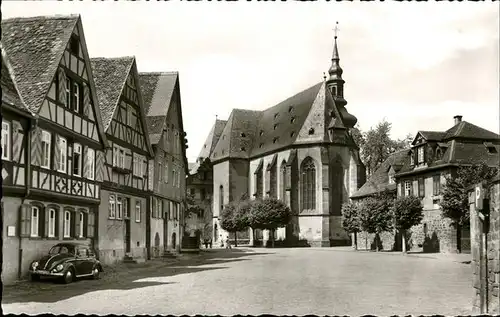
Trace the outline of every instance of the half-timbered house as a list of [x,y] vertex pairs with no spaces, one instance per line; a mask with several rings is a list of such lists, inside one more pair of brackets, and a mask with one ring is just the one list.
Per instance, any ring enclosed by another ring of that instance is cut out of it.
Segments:
[[160,73],[140,73],[140,84],[144,97],[144,104],[147,117],[149,137],[155,153],[154,160],[150,165],[150,185],[153,190],[147,217],[148,224],[148,249],[150,257],[158,257],[167,252],[179,250],[182,239],[183,231],[184,204],[186,191],[185,180],[187,173],[186,144],[182,118],[179,82],[179,76],[177,72],[164,72]]
[[[9,132],[18,137],[9,162],[18,167],[16,179],[10,178],[12,186],[26,186],[26,191],[16,200],[5,202],[5,227],[19,227],[18,232],[8,232],[8,242],[4,242],[4,266],[21,276],[27,273],[31,261],[47,251],[54,244],[63,240],[79,240],[93,243],[95,236],[95,214],[98,210],[103,171],[103,151],[107,144],[100,116],[81,19],[79,15],[65,16],[15,18],[2,21],[2,43],[12,67],[12,74],[18,89],[20,97],[29,111],[36,115],[34,125],[27,125],[24,133],[17,123]],[[17,146],[25,148],[24,157]],[[25,176],[24,184],[20,183]]]
[[141,261],[146,259],[146,227],[145,212],[149,195],[149,187],[148,162],[154,155],[149,141],[141,92],[138,85],[139,81],[135,57],[121,57],[119,58],[91,58],[92,69],[95,79],[99,103],[103,116],[103,123],[110,146],[106,151],[104,179],[98,226],[99,243],[98,249],[103,263],[111,263],[121,260]]

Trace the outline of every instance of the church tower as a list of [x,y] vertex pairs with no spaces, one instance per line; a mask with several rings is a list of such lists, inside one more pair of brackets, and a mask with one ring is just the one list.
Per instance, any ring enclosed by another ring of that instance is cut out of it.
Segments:
[[344,86],[345,82],[342,78],[343,71],[340,65],[340,60],[338,51],[337,40],[338,26],[338,22],[336,22],[333,53],[331,61],[332,63],[330,68],[328,72],[329,76],[326,82],[327,89],[329,90],[342,116],[344,123],[347,128],[353,128],[357,121],[356,117],[348,113],[345,107],[347,105],[347,101],[344,98]]

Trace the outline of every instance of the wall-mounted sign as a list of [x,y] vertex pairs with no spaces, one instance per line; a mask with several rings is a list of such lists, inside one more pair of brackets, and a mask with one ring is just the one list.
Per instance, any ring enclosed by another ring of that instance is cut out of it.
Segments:
[[16,229],[15,231],[16,227],[14,226],[8,226],[7,229],[7,236],[11,237],[15,237],[16,235]]
[[475,206],[477,210],[482,210],[483,208],[484,190],[481,183],[475,186]]

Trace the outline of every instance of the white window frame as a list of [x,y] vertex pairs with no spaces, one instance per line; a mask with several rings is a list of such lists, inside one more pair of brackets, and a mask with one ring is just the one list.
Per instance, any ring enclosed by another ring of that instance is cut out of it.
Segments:
[[141,201],[137,200],[136,199],[135,206],[135,222],[141,222]]
[[66,173],[67,171],[67,140],[59,135],[59,142],[58,146],[59,154],[59,162],[58,171],[61,172]]
[[66,100],[65,105],[68,109],[71,105],[71,83],[72,83],[71,79],[67,76],[66,77],[66,85],[65,89],[66,93]]
[[424,148],[425,147],[421,146],[419,148],[418,146],[417,152],[418,158],[418,162],[417,162],[418,164],[423,163],[424,163]]
[[115,219],[116,217],[116,203],[115,196],[116,195],[112,194],[109,197],[109,213],[108,215],[109,219]]
[[65,210],[64,213],[63,236],[64,238],[68,238],[71,237],[71,211]]
[[410,196],[411,194],[411,190],[412,182],[410,181],[405,181],[404,184],[404,189],[405,197]]
[[55,237],[55,227],[57,214],[55,209],[54,208],[50,208],[48,211],[49,215],[48,216],[48,237],[51,238]]
[[113,145],[113,166],[118,166],[119,152],[119,147],[117,145]]
[[[81,177],[82,175],[82,148],[81,144],[77,143],[74,143],[73,146],[73,175]],[[77,154],[78,156],[78,161],[76,165],[75,163],[75,158]],[[75,168],[75,165],[78,169],[78,173],[76,173],[74,172]]]
[[80,108],[80,102],[79,98],[80,88],[79,84],[77,82],[73,82],[73,91],[72,93],[75,98],[75,104],[73,108],[73,109],[75,112],[79,112]]
[[40,208],[36,206],[32,206],[31,209],[31,229],[30,236],[33,237],[39,237],[39,230],[40,212]]
[[122,219],[123,217],[123,199],[125,198],[118,196],[116,200],[116,219]]
[[79,233],[79,237],[82,238],[84,237],[84,214],[85,213],[81,212],[79,214],[79,220],[80,224],[79,228],[80,232]]
[[41,165],[42,168],[50,169],[51,157],[51,133],[45,130],[42,130],[41,133],[42,150]]
[[125,149],[121,147],[119,147],[119,165],[117,165],[121,168],[125,168]]
[[2,132],[1,139],[2,145],[1,143],[2,149],[2,160],[10,160],[10,142],[11,144],[10,133],[11,129],[10,128],[10,122],[3,120],[2,121]]
[[94,180],[95,174],[95,150],[91,148],[89,148],[88,147],[87,152],[86,164],[88,164],[87,175],[87,179]]

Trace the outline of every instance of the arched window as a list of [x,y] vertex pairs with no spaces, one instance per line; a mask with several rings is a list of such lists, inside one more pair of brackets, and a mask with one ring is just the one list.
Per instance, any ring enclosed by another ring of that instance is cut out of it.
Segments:
[[286,201],[286,165],[285,161],[283,161],[280,168],[280,198],[282,201]]
[[301,164],[301,174],[302,210],[311,209],[315,209],[315,204],[316,200],[315,189],[316,184],[315,179],[315,167],[314,162],[311,157],[307,157]]
[[222,185],[220,185],[219,192],[219,206],[220,204],[219,214],[220,216],[220,211],[221,213],[224,207],[224,190]]
[[263,196],[263,171],[262,167],[255,173],[256,189],[256,198],[262,198]]
[[270,175],[269,173],[270,181],[269,196],[272,197],[277,198],[277,165],[275,162],[270,168]]

